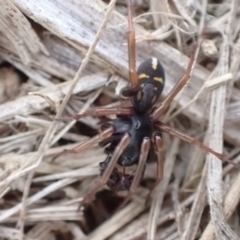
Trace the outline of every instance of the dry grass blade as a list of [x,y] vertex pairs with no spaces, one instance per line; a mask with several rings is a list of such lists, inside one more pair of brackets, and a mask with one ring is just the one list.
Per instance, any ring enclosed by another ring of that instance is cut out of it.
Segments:
[[156,230],[157,226],[157,219],[159,215],[161,209],[164,196],[169,183],[176,157],[177,152],[178,154],[180,140],[178,139],[174,139],[172,145],[172,146],[167,155],[165,160],[164,167],[164,174],[163,179],[161,183],[157,188],[152,202],[149,219],[148,228],[148,233],[147,238],[148,240],[155,239]]
[[[72,183],[73,183],[79,179],[74,178],[72,179],[64,179],[57,182],[51,184],[45,188],[41,191],[30,197],[26,200],[26,206],[28,206],[41,199],[45,196],[56,190]],[[23,206],[23,205],[24,204],[20,203],[15,206],[7,210],[1,211],[0,218],[0,222],[2,222],[6,219],[15,214],[19,212]]]
[[[210,208],[212,224],[213,224],[215,230],[215,234],[218,239],[239,239],[236,235],[231,229],[224,218],[222,204],[223,203],[222,196],[222,164],[213,156],[208,155],[209,162],[208,175],[208,180],[207,184],[209,199]],[[210,116],[209,125],[209,131],[211,135],[209,146],[214,149],[221,152],[222,151],[223,133],[223,128],[225,108],[225,102],[227,86],[228,85],[224,84],[211,92]],[[222,54],[220,59],[221,63],[218,74],[223,75],[228,73],[229,59],[229,42],[228,36],[224,38],[222,49]],[[213,239],[213,235],[209,235],[205,232],[201,239]],[[234,12],[234,0],[232,3],[232,15]],[[230,18],[229,25],[231,22]]]
[[[21,115],[26,116],[33,113],[40,111],[49,106],[48,102],[46,102],[43,98],[31,95],[21,97],[16,100],[0,105],[0,119],[3,121],[11,118],[17,115]],[[108,73],[101,73],[90,75],[80,78],[72,94],[74,94],[85,91],[90,91],[103,86],[107,83],[108,77]],[[69,81],[64,83],[58,84],[48,88],[40,90],[39,93],[44,95],[50,98],[53,102],[57,103],[61,102],[64,96],[68,93],[73,82]]]
[[1,4],[0,13],[1,18],[0,19],[0,27],[4,33],[14,46],[19,56],[25,64],[29,64],[32,60],[29,52],[34,53],[41,51],[48,55],[48,53],[46,49],[36,34],[28,21],[19,10],[19,9],[14,6],[11,1],[7,0]]
[[[41,71],[41,70],[32,69],[32,67],[28,65],[25,65],[21,63],[17,60],[14,60],[10,58],[7,54],[2,54],[3,57],[4,55],[4,59],[10,63],[18,69],[20,70],[28,76],[37,84],[44,87],[52,86],[54,85],[49,78],[51,77],[49,75],[45,73],[43,74]],[[37,53],[40,55],[41,55],[41,53]],[[39,57],[37,57],[38,59],[39,61]],[[42,55],[42,56],[46,57],[43,55]],[[50,53],[51,55],[51,52]]]
[[[182,208],[181,207],[179,195],[179,187],[185,171],[185,164],[182,164],[182,166],[178,166],[180,167],[176,170],[174,175],[175,179],[172,185],[172,189],[171,196],[176,217],[175,222],[173,225],[176,223],[177,227],[177,230],[179,237],[182,237],[185,227],[185,220],[186,216],[184,216],[184,212]],[[175,228],[174,231],[172,232],[175,232]],[[168,234],[169,236],[169,233]]]
[[0,226],[0,235],[2,239],[15,240],[16,240],[19,235],[20,231],[14,228],[12,228]]
[[[35,172],[35,168],[38,166],[42,159],[46,149],[48,148],[49,144],[49,142],[55,131],[56,130],[57,122],[53,122],[48,129],[39,147],[37,155],[33,157],[32,161],[31,172],[29,173],[27,181],[25,186],[21,208],[22,208],[20,218],[20,228],[23,232],[24,220],[24,216],[26,204],[26,200],[29,193],[29,189]],[[60,106],[58,111],[56,115],[56,118],[61,116],[67,104],[78,81],[92,54],[95,48],[108,19],[115,4],[115,0],[112,0],[107,9],[105,17],[96,35],[92,45],[90,47],[79,69],[74,78],[67,94],[64,98],[62,103]],[[20,239],[22,239],[24,234],[20,234]],[[29,206],[29,201],[28,204]]]
[[[67,5],[64,1],[56,0],[49,1],[43,0],[39,1],[37,6],[23,0],[13,1],[12,2],[21,9],[22,12],[56,34],[77,49],[86,51],[99,27],[96,23],[101,22],[104,17],[104,10],[99,11],[99,9],[104,9],[102,4],[98,1],[94,0],[90,1],[70,2]],[[127,54],[125,45],[127,28],[126,26],[108,28],[101,39],[95,52],[92,57],[102,65],[109,69],[113,70],[125,78],[128,76],[128,69]],[[153,43],[143,42],[138,45],[141,51],[137,51],[137,66],[148,56],[155,56],[163,63],[166,73],[166,77],[168,80],[165,87],[164,96],[168,93],[175,83],[183,73],[187,65],[189,59],[171,46],[163,42],[159,43]],[[197,65],[192,77],[192,80],[187,89],[187,94],[179,99],[178,106],[182,107],[192,100],[209,75],[209,71]],[[206,92],[200,96],[198,101],[194,102],[191,106],[184,110],[184,114],[188,116],[193,122],[201,123],[207,119],[204,113],[204,104],[206,100]],[[229,125],[224,129],[224,133],[228,140],[240,143],[240,136],[236,134],[239,127],[239,121],[233,120],[233,124]],[[125,18],[114,11],[114,17],[110,19],[109,24],[112,26],[117,26],[123,22]],[[65,21],[61,24],[55,17],[56,11],[60,14],[66,16]],[[137,35],[143,35],[148,33],[136,24],[135,26]],[[89,17],[94,16],[94,23]]]
[[[41,222],[52,221],[54,222],[59,221],[73,221],[82,220],[83,216],[83,214],[79,211],[78,210],[78,205],[73,205],[72,203],[71,209],[66,207],[63,209],[54,206],[50,209],[49,208],[44,211],[46,209],[36,209],[27,210],[25,217],[24,222],[26,225],[33,224],[37,222]],[[13,223],[17,222],[18,218],[13,216],[14,217],[10,217],[3,222],[7,223]],[[19,233],[18,237],[22,237]]]
[[[240,174],[238,174],[238,175],[233,183],[226,196],[224,202],[223,211],[225,216],[227,220],[228,219],[231,217],[235,210],[239,202],[240,196]],[[209,223],[204,232],[202,235],[201,240],[208,239],[214,239],[215,232],[214,225],[213,227],[212,223]],[[235,239],[238,239],[236,236]],[[234,239],[234,235],[233,238],[231,239]]]
[[87,237],[86,239],[91,240],[103,240],[110,236],[115,232],[125,225],[125,224],[129,222],[142,212],[144,210],[144,206],[143,204],[139,204],[139,202],[133,202],[117,213],[111,218],[102,225]]
[[26,236],[26,239],[51,239],[51,232],[54,228],[53,224],[52,224],[49,222],[45,222],[43,223],[39,223],[34,226],[28,233]]
[[[54,138],[51,143],[51,145],[55,144],[72,126],[76,123],[75,119],[74,121],[72,121],[65,126],[62,131],[59,132]],[[78,113],[80,114],[86,111],[89,107],[96,99],[99,95],[101,93],[102,89],[99,89],[93,97],[88,99],[88,100],[82,108],[80,112]]]
[[21,240],[24,238],[24,229],[26,210],[27,204],[26,200],[27,200],[30,188],[35,171],[31,171],[28,175],[27,178],[23,194],[22,199],[22,206],[20,211],[19,218],[17,223],[17,227],[19,230],[19,232],[18,239]]
[[197,230],[198,230],[199,224],[201,220],[202,216],[202,213],[206,204],[206,181],[207,171],[206,164],[203,170],[201,180],[198,187],[196,195],[191,211],[190,215],[187,222],[185,230],[182,235],[181,240],[191,240],[195,239]]
[[[65,149],[71,149],[97,135],[97,132],[120,116],[86,116],[76,122],[71,120],[73,115],[98,108],[119,108],[131,104],[128,99],[122,102],[119,98],[122,89],[128,85],[128,61],[127,38],[128,28],[126,0],[91,0],[87,1],[47,0],[30,1],[20,0],[6,0],[0,6],[0,190],[0,239],[21,240],[54,240],[58,239],[123,240],[191,240],[195,239],[208,240],[220,239],[233,240],[240,236],[238,211],[240,195],[240,173],[234,167],[224,163],[222,171],[219,161],[211,158],[210,172],[208,181],[209,203],[207,201],[205,159],[206,153],[182,141],[164,135],[164,145],[167,155],[163,180],[158,187],[150,209],[144,205],[147,194],[155,181],[156,163],[151,161],[153,155],[149,154],[144,176],[136,193],[124,208],[113,214],[126,195],[126,192],[114,192],[105,187],[95,195],[95,199],[85,205],[83,211],[78,211],[79,205],[99,177],[99,168],[111,156],[107,154],[109,145],[102,147],[94,146],[76,154],[63,154],[56,159],[54,158]],[[211,145],[239,164],[240,129],[239,114],[240,99],[239,32],[239,7],[236,0],[186,1],[163,1],[160,5],[158,0],[128,0],[133,2],[133,15],[136,38],[136,67],[149,57],[158,57],[166,73],[164,91],[156,106],[160,104],[186,70],[192,50],[195,34],[205,24],[202,34],[202,42],[192,76],[184,91],[177,95],[161,121],[167,121],[178,130],[200,141],[207,145],[210,137]],[[128,183],[125,173],[132,178],[136,173],[136,166],[123,167],[116,164],[117,170],[122,177],[121,184]],[[56,116],[62,118],[69,119],[69,122],[52,121]],[[209,127],[210,133],[205,135],[206,125],[209,121],[209,109],[211,110]],[[223,118],[227,108],[225,123]],[[223,140],[225,148],[220,148]],[[223,202],[222,193],[226,195]]]
[[94,176],[99,174],[99,170],[97,168],[96,164],[92,165],[91,167],[91,165],[84,168],[76,169],[77,170],[68,171],[64,173],[59,173],[46,176],[34,178],[33,182],[42,182],[55,180],[68,178],[77,177],[81,178],[82,177],[90,176]]

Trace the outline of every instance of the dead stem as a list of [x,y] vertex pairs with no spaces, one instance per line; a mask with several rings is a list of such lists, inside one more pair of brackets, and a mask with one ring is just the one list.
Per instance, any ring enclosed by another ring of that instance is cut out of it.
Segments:
[[[240,172],[230,165],[223,164],[223,172],[218,161],[212,160],[208,182],[208,189],[211,212],[210,216],[206,187],[205,153],[182,142],[178,142],[164,135],[164,145],[166,154],[164,178],[157,190],[149,209],[144,205],[148,190],[155,179],[156,163],[148,163],[141,185],[129,203],[120,211],[113,215],[113,211],[126,194],[125,192],[113,193],[106,187],[96,194],[96,198],[82,212],[78,210],[78,204],[99,177],[99,163],[107,159],[103,149],[97,146],[77,154],[64,154],[55,161],[51,160],[64,149],[72,148],[96,134],[101,123],[107,121],[111,122],[117,116],[81,118],[78,122],[52,122],[56,116],[69,116],[99,107],[120,107],[119,95],[122,88],[128,85],[128,76],[126,0],[112,1],[108,7],[103,0],[76,1],[56,0],[39,0],[36,5],[34,1],[16,0],[6,0],[0,7],[0,181],[0,238],[12,240],[53,239],[141,240],[148,239],[165,240],[222,239],[238,239],[240,235],[239,218],[236,211],[240,196]],[[151,56],[158,58],[164,67],[166,75],[166,84],[158,106],[185,71],[191,53],[193,40],[197,31],[205,24],[200,51],[196,65],[189,83],[184,90],[174,100],[163,119],[178,129],[208,145],[210,139],[212,146],[239,164],[240,124],[239,46],[239,7],[236,1],[223,0],[217,4],[213,1],[164,1],[160,6],[157,0],[134,0],[134,27],[136,31],[136,66]],[[125,170],[131,172],[136,171],[136,166],[131,166]],[[210,132],[206,135],[206,125],[209,121]],[[216,230],[223,232],[222,236],[215,235]],[[128,106],[131,101],[125,101],[123,106]],[[225,198],[221,197],[222,187]]]

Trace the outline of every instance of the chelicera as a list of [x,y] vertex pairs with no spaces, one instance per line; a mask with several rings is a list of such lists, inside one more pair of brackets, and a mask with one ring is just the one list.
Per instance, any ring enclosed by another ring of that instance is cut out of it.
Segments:
[[[132,107],[125,108],[123,107],[110,109],[102,108],[97,108],[82,114],[77,115],[71,118],[77,120],[86,116],[99,116],[112,114],[116,114],[117,118],[110,123],[106,123],[101,126],[100,134],[72,149],[68,150],[64,150],[64,153],[77,153],[86,149],[97,143],[104,148],[107,155],[106,160],[99,163],[101,179],[94,189],[89,192],[84,198],[81,204],[82,205],[91,199],[97,191],[101,190],[105,184],[113,191],[120,191],[129,190],[128,194],[118,209],[124,206],[135,192],[143,177],[146,165],[149,161],[156,160],[157,164],[156,179],[154,186],[150,191],[149,195],[161,181],[163,177],[163,145],[162,132],[175,136],[188,143],[197,146],[203,150],[216,156],[221,160],[238,166],[225,156],[204,145],[197,140],[169,126],[158,120],[165,112],[174,98],[187,82],[190,78],[193,67],[196,60],[199,46],[199,41],[194,45],[191,57],[185,73],[167,96],[159,107],[154,108],[154,105],[159,98],[163,90],[165,81],[165,76],[163,67],[157,58],[149,58],[140,65],[136,72],[135,59],[135,33],[133,28],[132,15],[132,7],[131,0],[128,0],[128,21],[129,25],[128,42],[129,64],[129,74],[130,86],[122,90],[121,97],[131,99]],[[117,165],[123,166],[123,168],[134,165],[138,166],[134,174],[128,174],[123,171],[118,170]],[[59,120],[66,120],[70,118],[62,118]]]

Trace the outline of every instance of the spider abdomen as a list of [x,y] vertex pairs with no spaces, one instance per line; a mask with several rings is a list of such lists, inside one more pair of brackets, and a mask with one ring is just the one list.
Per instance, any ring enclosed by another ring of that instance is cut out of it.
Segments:
[[[114,151],[120,141],[121,137],[124,133],[128,132],[131,137],[130,142],[126,149],[122,153],[118,160],[118,165],[125,167],[131,166],[136,164],[137,165],[139,161],[141,146],[144,138],[146,137],[151,138],[153,131],[153,124],[147,112],[142,113],[136,112],[136,115],[133,116],[121,117],[118,118],[113,121],[112,125],[115,130],[113,136],[105,140],[103,145],[110,144],[104,149],[107,154],[105,161],[99,163],[100,171],[101,176],[104,173],[106,168],[111,160]],[[120,171],[115,167],[107,182],[107,186],[114,191],[120,191],[129,190],[133,180],[135,176],[128,174],[124,173]],[[147,162],[152,161],[155,156],[152,142],[147,160]]]
[[115,136],[119,136],[119,140],[110,141],[110,139],[105,141],[106,144],[110,142],[110,146],[106,149],[111,151],[108,154],[114,151],[115,148],[118,144],[120,140],[120,136],[127,132],[129,133],[131,137],[130,142],[128,146],[123,152],[121,156],[118,161],[118,164],[122,166],[130,166],[138,163],[141,145],[144,138],[144,137],[148,137],[151,138],[153,130],[153,125],[151,120],[148,114],[146,113],[136,113],[136,115],[127,117],[119,118],[113,121],[113,127],[115,130],[115,132],[112,138]]

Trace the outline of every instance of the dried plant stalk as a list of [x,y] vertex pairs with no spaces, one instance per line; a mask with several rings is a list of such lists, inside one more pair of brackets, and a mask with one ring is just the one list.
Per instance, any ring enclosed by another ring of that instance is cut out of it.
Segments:
[[[66,115],[71,115],[98,106],[115,107],[121,105],[117,98],[121,89],[127,85],[128,71],[127,33],[128,29],[127,18],[113,9],[114,0],[106,7],[102,0],[79,1],[49,0],[30,1],[20,0],[7,0],[0,8],[0,26],[7,34],[0,34],[0,58],[21,71],[27,76],[18,76],[17,97],[5,98],[0,106],[0,134],[4,137],[0,138],[0,184],[1,206],[4,210],[0,210],[0,237],[17,240],[43,239],[54,240],[59,237],[65,239],[108,239],[115,240],[154,239],[161,240],[186,239],[191,240],[200,236],[199,226],[206,228],[200,239],[214,239],[216,231],[219,239],[237,239],[238,229],[238,215],[233,213],[237,206],[240,194],[239,173],[232,186],[234,171],[231,166],[227,166],[223,173],[219,163],[212,161],[215,165],[209,169],[211,173],[208,184],[213,222],[206,223],[205,170],[202,172],[204,153],[197,151],[191,151],[189,145],[175,140],[163,139],[167,149],[171,149],[174,158],[165,160],[164,178],[152,203],[151,214],[143,203],[147,194],[146,186],[150,183],[156,168],[155,163],[148,163],[144,177],[144,187],[140,187],[127,206],[111,217],[114,206],[124,194],[120,192],[117,194],[104,190],[98,193],[84,214],[78,211],[78,204],[99,174],[98,163],[107,158],[102,148],[94,147],[78,154],[65,154],[53,161],[52,158],[66,148],[73,148],[76,144],[60,145],[66,141],[83,142],[98,131],[99,123],[107,118],[89,117],[81,119],[80,123],[52,123],[53,113],[57,112],[59,116],[66,105]],[[165,2],[160,6],[157,0],[146,1],[136,0],[133,14],[143,11],[144,15],[137,19],[149,30],[154,25],[159,27],[153,33],[135,24],[137,41],[137,65],[150,56],[157,57],[164,66],[166,73],[166,84],[163,96],[164,98],[184,72],[189,60],[185,55],[193,51],[188,46],[197,27],[199,12],[202,16],[200,29],[204,20],[207,24],[205,29],[211,36],[203,34],[206,40],[198,61],[206,67],[197,66],[185,91],[178,95],[162,122],[173,120],[177,128],[201,140],[203,136],[209,108],[206,106],[208,94],[213,88],[217,88],[212,99],[209,138],[215,137],[213,146],[232,157],[239,153],[239,149],[235,148],[240,142],[239,128],[240,124],[236,116],[240,98],[239,86],[237,82],[239,69],[237,45],[240,28],[233,21],[234,11],[229,11],[236,3],[230,4],[224,0],[213,9],[213,4],[205,1],[183,3],[175,0]],[[233,26],[232,34],[228,33],[228,42],[224,42],[225,51],[218,54],[218,50],[222,45],[222,40],[219,36],[219,31],[225,31],[229,24]],[[229,115],[226,122],[227,127],[223,128],[224,120],[225,96],[229,97],[230,102]],[[223,203],[221,197],[222,186],[221,180],[223,174],[226,186],[232,185]],[[126,11],[125,1],[118,1],[115,10]],[[220,147],[224,130],[224,139],[233,144],[224,149]],[[162,13],[146,13],[147,7]],[[226,66],[233,55],[230,72]],[[230,44],[234,52],[230,56],[227,48]],[[213,69],[216,61],[225,62]],[[134,173],[135,165],[126,169]],[[0,95],[3,94],[0,75]],[[229,216],[233,216],[229,222],[233,232],[228,225]],[[113,84],[108,85],[109,82],[117,82],[117,87]],[[58,148],[46,149],[59,144]],[[226,84],[230,90],[226,95]],[[56,18],[56,13],[64,17]],[[13,13],[12,19],[6,18]],[[184,208],[191,209],[189,214]],[[225,232],[222,237],[219,231]],[[75,79],[71,81],[77,71]],[[92,130],[85,129],[85,125]],[[159,22],[166,24],[160,26]],[[11,29],[10,23],[14,23]],[[181,179],[185,176],[182,184]]]
[[41,51],[48,55],[48,53],[46,49],[42,43],[26,18],[12,2],[8,0],[2,2],[0,10],[0,27],[4,33],[14,46],[16,51],[17,51],[19,56],[25,64],[30,64],[31,60],[30,52],[35,53]]
[[[21,115],[26,116],[33,113],[37,112],[49,106],[48,102],[43,98],[37,96],[29,95],[30,96],[25,96],[11,102],[8,102],[0,106],[0,119],[3,121],[12,118],[17,115]],[[103,86],[107,83],[108,77],[108,73],[101,73],[90,75],[80,78],[80,79],[73,92],[73,94],[79,93],[85,91],[90,91],[98,88]],[[72,83],[72,81],[68,81],[68,82],[55,85],[39,91],[40,94],[44,95],[49,98],[56,103],[60,103],[69,90]]]

